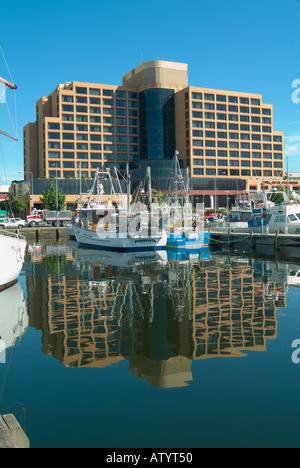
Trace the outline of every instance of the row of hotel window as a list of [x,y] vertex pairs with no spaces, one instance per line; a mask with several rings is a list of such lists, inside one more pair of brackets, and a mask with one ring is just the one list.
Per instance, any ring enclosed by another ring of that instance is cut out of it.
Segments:
[[[77,143],[76,145],[76,149],[79,150],[88,151],[89,149],[92,151],[101,151],[101,150],[114,152],[116,148],[116,150],[122,152],[138,152],[138,146],[136,145],[130,145],[122,144],[118,145],[104,144],[103,145],[99,144]],[[49,142],[48,145],[48,149],[61,149],[61,145],[60,142]],[[63,149],[75,149],[74,144],[69,144],[71,145],[65,145],[64,144]]]
[[137,99],[137,93],[135,92],[120,90],[110,90],[98,88],[92,88],[88,89],[87,87],[77,87],[75,88],[76,94],[85,95],[89,94],[90,95],[96,96],[100,96],[102,91],[102,95],[108,97],[112,97],[114,96],[118,98],[125,98],[128,96],[129,99]]
[[[193,101],[191,104],[192,109],[218,110],[224,112],[230,112],[248,114],[260,115],[261,114],[267,116],[272,116],[271,109],[256,107],[243,106],[231,105],[222,104],[206,103],[202,104],[202,102]],[[188,109],[190,104],[187,102],[185,108]]]
[[[205,140],[206,141],[200,140],[192,140],[192,147],[207,147],[230,148],[235,149],[240,147],[239,142],[229,142],[225,141]],[[251,146],[252,150],[262,150],[262,146],[264,150],[272,150],[272,146],[274,151],[278,152],[283,151],[283,145],[277,144],[270,144],[252,143]],[[246,149],[250,149],[250,143],[241,143],[241,148]],[[187,140],[187,144],[189,143]]]
[[[260,99],[255,98],[251,98],[243,97],[234,96],[218,95],[220,94],[215,95],[210,93],[192,92],[191,95],[192,99],[202,100],[204,98],[205,101],[212,101],[223,102],[236,103],[245,104],[249,105],[250,104],[254,106],[258,106],[262,105]],[[185,96],[186,100],[190,97],[189,96],[187,92]]]
[[[233,150],[229,151],[225,150],[219,150],[216,152],[216,150],[205,150],[205,156],[212,157],[216,157],[216,153],[218,157],[223,157],[227,158],[228,157],[239,158],[239,157],[247,159],[262,159],[262,153],[255,151],[249,152],[251,151],[241,151],[241,152]],[[204,157],[204,150],[193,149],[193,156],[198,157]],[[274,153],[273,156],[274,160],[279,160],[283,159],[283,153]],[[272,153],[270,152],[263,152],[263,159],[272,159]],[[190,157],[189,153],[187,156]]]
[[[216,128],[220,130],[237,130],[240,128],[241,131],[250,131],[250,125],[246,124],[240,124],[240,125],[232,123],[227,124],[227,122],[219,122],[217,123],[209,121],[205,121],[205,129],[214,129]],[[259,119],[261,118],[251,119],[252,123],[258,124],[260,125],[251,125],[251,131],[256,132],[261,132],[261,128],[260,123],[265,124],[271,125],[271,119],[267,118]],[[203,128],[203,122],[199,120],[192,120],[192,128]],[[185,123],[189,126],[189,120]]]
[[[103,156],[104,160],[114,161],[116,159],[119,161],[126,161],[129,159],[129,161],[138,161],[138,154],[129,154],[129,158],[127,154],[128,153],[117,153],[115,158],[114,153],[103,153],[105,154],[98,153],[78,152],[76,154],[76,158],[82,160],[96,160],[101,161]],[[63,152],[62,154],[59,152],[54,152],[52,151],[48,153],[49,159],[61,159],[61,155],[64,159],[70,159],[75,160],[75,152]],[[56,164],[56,161],[50,161],[51,164]]]
[[[227,114],[211,112],[204,112],[204,117],[205,119],[214,120],[217,118],[217,120],[222,121],[227,121],[239,122],[237,121],[246,122],[250,122],[250,117],[249,115],[241,114]],[[199,119],[203,119],[203,112],[201,111],[192,111],[192,118]],[[262,118],[259,116],[253,116],[252,114],[251,118],[251,122],[254,123],[261,123]],[[189,118],[190,114],[188,110],[185,114],[186,119],[189,120]]]
[[[217,166],[215,165],[226,167],[228,166],[233,167],[245,167],[262,168],[260,167],[268,168],[272,168],[274,163],[274,168],[281,169],[283,168],[283,162],[275,162],[273,163],[269,161],[263,161],[263,163],[260,161],[249,161],[229,160],[231,161],[225,160],[220,160],[216,161],[215,159],[205,159],[207,160],[199,159],[194,159],[193,162],[194,166]],[[205,165],[204,163],[205,160]]]
[[[111,134],[107,135],[93,134],[83,133],[85,134],[77,134],[75,139],[74,134],[63,134],[62,137],[63,140],[72,140],[76,139],[77,141],[94,141],[115,142],[113,141],[120,142],[126,142],[128,141],[132,143],[138,143],[138,137],[134,136],[120,135],[115,136]],[[48,134],[48,140],[61,140],[59,134]]]
[[228,169],[211,169],[193,168],[193,176],[202,176],[206,175],[207,176],[226,176],[231,175],[229,176],[254,177],[283,177],[283,171],[279,171],[265,170],[264,171],[258,170],[248,170],[230,169],[228,172]]
[[[137,126],[137,119],[118,118],[114,119],[114,117],[103,117],[103,124],[110,124],[103,126],[103,132],[114,132],[114,124],[119,125],[127,126],[127,124],[131,126]],[[87,125],[88,121],[87,116],[78,116],[77,122],[81,122],[76,124],[76,130],[82,131],[101,132],[101,125]],[[62,130],[71,131],[75,129],[75,124],[66,123],[62,124],[54,122],[48,122],[48,130],[60,130],[62,127]],[[101,117],[94,117],[90,116],[90,123],[97,124],[101,123]],[[123,127],[115,127],[118,129]],[[134,132],[130,130],[129,128],[129,132]]]
[[138,101],[134,101],[130,100],[128,101],[121,99],[108,99],[102,98],[104,99],[92,97],[94,98],[89,98],[80,96],[76,96],[75,101],[74,100],[74,96],[62,96],[62,102],[71,104],[74,103],[78,104],[82,104],[101,105],[107,106],[124,107],[130,107],[137,108],[138,104]]
[[[72,105],[62,105],[62,112],[66,112],[73,113],[76,111],[76,113],[80,113],[87,114],[89,108],[89,113],[92,114],[114,114],[114,109],[113,107],[109,108],[109,107],[105,108],[105,107],[101,109],[101,107],[91,107],[79,105],[76,106],[74,111],[74,106]],[[122,108],[118,109],[115,109],[116,115],[122,115],[126,116],[127,114],[127,109],[123,109]],[[131,116],[137,116],[137,110],[128,109],[128,115]],[[125,107],[132,107],[134,106],[122,106]]]
[[[230,139],[252,140],[256,140],[260,141],[262,140],[267,141],[271,141],[271,139],[262,138],[262,135],[259,133],[246,133],[228,132],[230,133],[225,132],[217,131],[219,132],[211,131],[212,130],[203,132],[202,130],[192,130],[192,137],[204,138],[203,137],[207,138]],[[282,137],[274,135],[272,140],[275,142],[282,142]],[[188,139],[190,135],[188,131],[186,132],[186,136]],[[250,137],[251,134],[251,139]]]

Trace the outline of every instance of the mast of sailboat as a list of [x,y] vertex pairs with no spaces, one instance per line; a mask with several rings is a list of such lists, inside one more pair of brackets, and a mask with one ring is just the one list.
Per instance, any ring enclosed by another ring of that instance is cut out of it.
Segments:
[[[0,83],[4,84],[4,85],[13,90],[16,90],[17,88],[17,86],[12,83],[9,82],[1,77],[0,78]],[[18,141],[18,138],[12,136],[6,132],[0,129],[0,134],[5,136],[15,141]]]

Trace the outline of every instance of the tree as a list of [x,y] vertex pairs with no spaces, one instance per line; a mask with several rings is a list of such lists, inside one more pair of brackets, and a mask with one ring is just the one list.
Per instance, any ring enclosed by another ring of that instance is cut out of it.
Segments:
[[[43,192],[43,196],[39,199],[41,200],[43,204],[45,209],[47,209],[51,211],[56,211],[56,185],[52,182],[51,182],[49,190]],[[59,187],[57,193],[59,211],[65,208],[66,202],[66,195],[62,193],[62,191]]]
[[13,197],[10,203],[11,208],[13,213],[19,215],[20,215],[21,212],[25,211],[26,207],[26,204],[24,200],[17,198],[15,198]]

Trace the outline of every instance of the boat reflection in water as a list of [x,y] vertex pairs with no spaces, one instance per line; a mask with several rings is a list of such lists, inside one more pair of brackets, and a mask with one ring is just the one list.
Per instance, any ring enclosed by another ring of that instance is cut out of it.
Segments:
[[42,349],[45,354],[51,354],[65,366],[101,368],[127,360],[132,374],[145,380],[153,386],[163,388],[179,387],[190,385],[192,381],[192,363],[196,360],[218,357],[244,357],[249,351],[266,352],[268,340],[277,338],[277,308],[286,308],[286,294],[289,287],[300,284],[293,265],[271,261],[211,254],[208,250],[199,254],[173,253],[167,258],[164,252],[150,252],[118,253],[79,248],[71,253],[55,257],[41,258],[27,278],[28,299],[31,325],[42,330]]
[[20,284],[18,281],[15,285],[1,292],[0,293],[0,362],[5,362],[6,352],[9,348],[16,346],[22,337],[26,333],[28,326],[29,318],[28,318],[24,295]]

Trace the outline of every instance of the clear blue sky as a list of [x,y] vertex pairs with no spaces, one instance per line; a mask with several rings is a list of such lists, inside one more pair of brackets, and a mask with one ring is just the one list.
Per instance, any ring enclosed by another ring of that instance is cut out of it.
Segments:
[[[0,137],[0,179],[4,184],[6,175],[9,180],[22,177],[17,172],[23,168],[23,151],[22,130],[24,125],[35,120],[35,103],[40,97],[53,91],[58,83],[76,80],[120,85],[124,74],[144,61],[160,59],[187,63],[189,67],[189,85],[258,93],[263,95],[263,102],[274,104],[274,130],[284,130],[286,153],[289,157],[289,170],[300,172],[300,104],[292,103],[292,82],[300,77],[300,0],[294,0],[170,0],[153,0],[149,2],[141,0],[16,0],[12,2],[1,2],[0,17],[0,43],[4,51],[13,79],[18,86],[17,97],[17,114],[19,142],[14,145]],[[6,105],[0,104],[0,126],[11,130]],[[3,59],[0,55],[0,75],[8,77]],[[10,94],[10,110],[14,114],[13,92]],[[3,156],[5,160],[5,171],[2,160]]]

